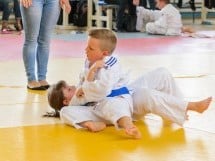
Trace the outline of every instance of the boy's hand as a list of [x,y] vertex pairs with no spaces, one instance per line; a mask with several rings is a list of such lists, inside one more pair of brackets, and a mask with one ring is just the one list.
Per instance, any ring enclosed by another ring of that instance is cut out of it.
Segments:
[[99,60],[97,61],[91,66],[90,70],[95,72],[99,69],[104,67],[105,65],[105,64],[103,60]]
[[95,62],[90,68],[86,78],[87,81],[94,81],[96,73],[98,72],[96,71],[105,66],[105,64],[103,60],[99,60]]
[[62,9],[66,9],[65,10],[68,15],[71,11],[71,6],[69,2],[69,0],[60,0],[60,5]]
[[77,92],[76,91],[76,96],[79,97],[83,97],[84,95],[84,93],[82,89],[83,88],[79,88]]

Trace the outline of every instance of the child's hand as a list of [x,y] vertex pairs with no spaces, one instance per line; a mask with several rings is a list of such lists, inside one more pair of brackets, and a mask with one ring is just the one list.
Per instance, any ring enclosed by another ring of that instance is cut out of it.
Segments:
[[84,96],[84,92],[83,92],[82,88],[79,88],[77,92],[76,91],[76,96],[79,97],[79,98]]
[[97,61],[91,66],[90,70],[95,72],[99,69],[104,67],[105,64],[103,60],[99,60]]
[[98,60],[100,61],[96,61],[90,68],[86,78],[88,82],[89,81],[93,81],[95,78],[95,74],[96,76],[97,70],[98,70],[103,67],[105,66],[105,64],[103,60]]
[[71,11],[71,6],[69,2],[69,0],[60,0],[60,5],[62,9],[65,9],[65,11],[68,15]]

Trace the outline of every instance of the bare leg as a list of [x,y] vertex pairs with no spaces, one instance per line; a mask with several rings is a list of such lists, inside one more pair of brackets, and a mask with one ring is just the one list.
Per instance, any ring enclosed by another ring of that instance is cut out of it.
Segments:
[[106,128],[106,124],[103,122],[88,121],[80,123],[80,127],[81,126],[88,129],[89,131],[94,132],[98,132],[104,130]]
[[123,128],[125,129],[125,133],[130,136],[131,136],[136,139],[140,139],[141,138],[141,134],[139,130],[133,123],[131,118],[126,116],[121,118],[118,120],[118,125]]
[[197,102],[190,102],[188,103],[187,110],[190,110],[195,111],[201,113],[202,113],[206,110],[207,110],[212,100],[212,97],[209,97],[205,99]]

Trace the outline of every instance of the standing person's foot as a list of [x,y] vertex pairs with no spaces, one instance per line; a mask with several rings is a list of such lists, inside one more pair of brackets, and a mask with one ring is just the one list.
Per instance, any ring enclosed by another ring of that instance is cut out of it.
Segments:
[[35,81],[31,81],[29,82],[28,83],[27,88],[31,90],[47,90],[45,88],[41,86],[39,82]]
[[15,21],[14,27],[15,27],[17,31],[22,31],[23,29],[22,19],[20,18],[16,18],[16,23]]
[[4,34],[11,34],[13,30],[13,29],[8,26],[2,26],[1,33]]
[[14,26],[15,27],[17,31],[22,31],[23,29],[22,24],[20,23],[15,23]]
[[46,89],[48,89],[50,87],[49,83],[45,80],[40,80],[39,83],[41,86],[42,87]]

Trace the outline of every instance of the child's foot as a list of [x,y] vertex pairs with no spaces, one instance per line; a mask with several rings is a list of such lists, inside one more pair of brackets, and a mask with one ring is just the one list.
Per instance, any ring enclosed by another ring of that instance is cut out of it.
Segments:
[[209,98],[196,102],[190,102],[188,105],[188,110],[192,110],[197,112],[202,113],[206,110],[207,110],[212,100],[212,97],[207,97]]
[[141,133],[137,127],[135,126],[128,128],[125,129],[126,134],[130,136],[131,136],[136,139],[140,139],[141,137]]
[[89,131],[94,132],[98,132],[104,130],[106,128],[106,124],[103,122],[98,122],[88,121],[84,123],[83,126],[89,130]]
[[138,6],[139,6],[140,2],[140,0],[133,0],[133,5]]
[[196,32],[195,29],[189,26],[183,26],[182,29],[182,33],[195,33]]

